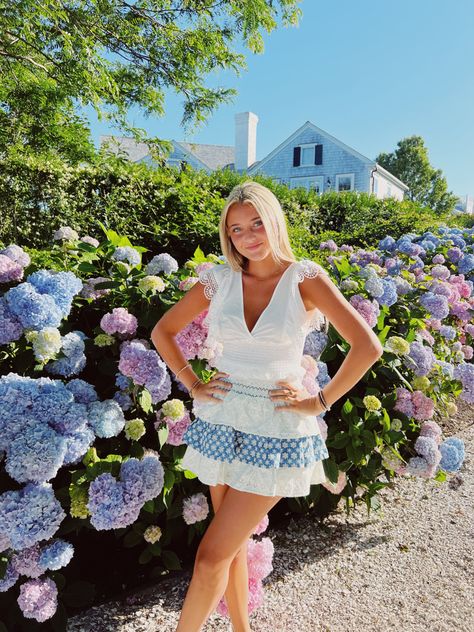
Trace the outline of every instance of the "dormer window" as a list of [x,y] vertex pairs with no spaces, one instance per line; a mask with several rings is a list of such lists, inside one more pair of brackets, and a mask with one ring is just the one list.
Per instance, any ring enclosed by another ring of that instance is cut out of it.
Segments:
[[293,160],[293,167],[305,166],[322,165],[322,151],[323,147],[322,144],[311,143],[309,144],[302,144],[294,147]]

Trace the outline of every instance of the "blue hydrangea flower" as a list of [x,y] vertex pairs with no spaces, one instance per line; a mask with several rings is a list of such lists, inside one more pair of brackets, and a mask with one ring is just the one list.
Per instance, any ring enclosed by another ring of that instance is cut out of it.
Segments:
[[117,436],[123,429],[125,425],[125,419],[122,410],[117,402],[109,399],[110,400],[91,402],[88,407],[89,422],[95,433],[98,437],[105,438],[109,438],[113,436]]
[[135,266],[141,263],[141,257],[139,252],[133,248],[129,246],[124,246],[122,247],[117,247],[113,253],[112,258],[117,261],[123,261],[128,262],[130,265]]
[[63,462],[66,449],[64,438],[47,425],[39,423],[27,418],[21,432],[11,442],[7,448],[7,460],[5,469],[13,479],[21,483],[30,482],[40,483],[52,479],[57,473]]
[[391,236],[388,235],[378,242],[378,249],[383,250],[385,250],[391,252],[395,249],[396,245],[395,239]]
[[0,530],[9,540],[11,549],[19,550],[29,547],[42,540],[51,538],[57,530],[66,515],[59,502],[55,497],[51,484],[46,483],[40,484],[29,483],[19,491],[7,491],[0,495]]
[[460,438],[454,437],[450,437],[440,444],[439,449],[442,455],[439,465],[440,468],[448,472],[454,472],[459,470],[464,460],[465,450],[464,442]]
[[66,443],[66,452],[65,452],[63,465],[74,465],[80,462],[81,459],[94,442],[95,438],[94,432],[88,427],[82,429],[77,431],[72,434],[65,434],[64,439]]
[[23,328],[28,329],[38,330],[48,327],[59,327],[64,314],[51,295],[39,293],[32,284],[25,282],[12,288],[5,293],[4,297],[9,310],[21,324]]
[[81,379],[76,378],[69,381],[66,385],[66,387],[74,396],[75,401],[79,403],[86,404],[90,403],[98,400],[98,396],[94,387],[94,386],[85,381]]
[[473,270],[474,270],[474,254],[465,254],[459,261],[458,266],[458,270],[460,274],[467,274]]
[[153,257],[151,261],[146,265],[145,271],[147,275],[156,275],[162,272],[166,274],[170,274],[176,272],[179,268],[177,261],[170,254],[166,253],[162,253]]
[[0,581],[0,592],[7,592],[10,588],[14,586],[19,578],[19,575],[17,571],[15,571],[10,561],[7,565],[5,575]]
[[383,292],[380,296],[376,298],[379,304],[384,305],[390,306],[397,302],[398,298],[397,291],[397,286],[393,279],[389,278],[381,279],[383,287]]
[[424,376],[429,373],[436,359],[430,347],[424,346],[422,342],[414,341],[410,345],[410,350],[408,355],[403,356],[403,361],[408,368],[412,369],[416,376]]
[[57,570],[68,565],[74,554],[74,548],[72,544],[62,539],[56,539],[51,543],[44,546],[39,555],[39,564],[43,567],[44,571],[49,570]]
[[43,295],[50,295],[63,313],[63,317],[69,315],[73,297],[79,293],[83,286],[82,281],[71,272],[59,272],[47,270],[40,270],[33,273],[27,277],[27,282],[34,286],[39,293]]
[[445,338],[449,340],[453,340],[456,338],[457,332],[455,328],[451,326],[446,325],[442,325],[439,330],[439,334]]
[[4,297],[0,297],[0,345],[8,344],[19,339],[22,336],[23,328],[20,322],[10,310]]
[[320,356],[327,345],[329,340],[328,335],[323,331],[315,330],[311,330],[308,334],[305,339],[304,345],[303,354],[312,356],[316,361]]
[[[133,406],[133,401],[128,394],[121,391],[117,391],[113,396],[113,400],[117,402],[120,407],[124,412],[129,410]],[[186,388],[186,393],[188,392]]]
[[449,306],[447,298],[443,295],[435,294],[432,292],[428,291],[421,296],[419,300],[421,305],[426,309],[433,318],[441,320],[445,318],[449,315]]
[[371,296],[375,297],[379,297],[383,295],[384,291],[384,287],[383,280],[375,275],[371,275],[365,282],[365,289]]
[[61,352],[64,356],[52,362],[50,362],[45,366],[45,370],[49,373],[66,377],[79,374],[84,368],[86,364],[86,357],[84,353],[85,346],[84,343],[84,336],[83,332],[73,331],[61,337],[62,341],[62,345]]

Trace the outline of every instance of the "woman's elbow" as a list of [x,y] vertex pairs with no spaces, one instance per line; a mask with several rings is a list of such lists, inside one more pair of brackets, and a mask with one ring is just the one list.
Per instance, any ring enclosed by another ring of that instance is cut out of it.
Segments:
[[372,333],[373,334],[366,337],[362,337],[353,343],[365,356],[373,361],[372,363],[376,362],[383,354],[383,347],[376,335]]

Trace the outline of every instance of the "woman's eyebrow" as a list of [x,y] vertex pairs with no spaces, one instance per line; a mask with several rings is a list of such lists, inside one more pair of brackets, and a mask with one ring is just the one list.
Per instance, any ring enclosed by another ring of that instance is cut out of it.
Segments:
[[[253,218],[249,221],[253,221],[257,219],[261,219],[259,218],[261,217],[257,216]],[[237,226],[240,224],[235,224],[235,223],[231,225],[230,226],[230,227]]]

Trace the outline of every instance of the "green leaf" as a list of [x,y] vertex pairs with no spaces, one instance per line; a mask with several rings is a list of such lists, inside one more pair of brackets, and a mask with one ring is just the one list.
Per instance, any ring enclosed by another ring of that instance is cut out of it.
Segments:
[[143,550],[138,559],[139,564],[143,565],[148,563],[153,557],[153,552],[149,546]]
[[123,539],[123,543],[124,547],[129,548],[133,547],[143,542],[144,541],[143,534],[140,534],[132,530],[127,533]]
[[160,447],[161,447],[165,444],[169,434],[169,429],[167,425],[166,425],[158,429],[158,438]]
[[339,474],[339,470],[338,466],[334,460],[330,458],[323,460],[324,471],[327,477],[331,483],[337,483]]
[[77,269],[83,272],[94,274],[97,270],[96,266],[90,263],[86,262],[81,262],[77,267]]
[[332,439],[328,439],[326,443],[328,447],[333,447],[331,448],[339,449],[345,447],[350,440],[350,435],[343,430],[335,435]]
[[152,398],[150,392],[145,388],[144,387],[138,397],[138,401],[140,405],[140,406],[145,413],[149,413],[152,409]]
[[164,565],[167,569],[172,570],[181,570],[182,568],[178,557],[173,551],[169,550],[163,550],[161,559]]

